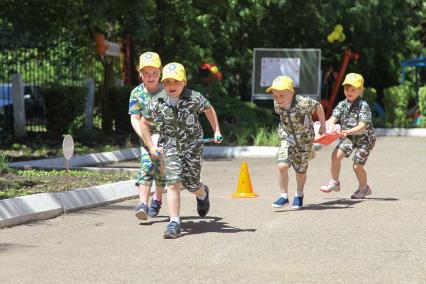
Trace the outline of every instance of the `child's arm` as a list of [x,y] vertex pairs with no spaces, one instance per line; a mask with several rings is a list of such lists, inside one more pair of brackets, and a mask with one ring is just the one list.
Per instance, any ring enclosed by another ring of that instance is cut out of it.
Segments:
[[333,125],[337,123],[338,121],[338,119],[336,117],[332,116],[326,121],[327,126],[328,125]]
[[158,147],[155,147],[151,137],[150,124],[149,119],[148,121],[145,117],[141,116],[140,123],[140,131],[145,145],[148,149],[151,156],[156,156],[159,151],[160,150],[156,148]]
[[217,115],[212,105],[211,107],[204,111],[205,114],[214,132],[214,135],[215,143],[221,143],[222,141],[221,137],[222,137],[220,130],[219,124],[218,120]]
[[359,134],[363,132],[366,128],[367,124],[364,122],[359,122],[358,125],[352,128],[347,130],[343,130],[342,133],[345,137],[349,135]]
[[335,125],[335,124],[340,120],[334,116],[331,116],[326,122],[326,131],[331,131],[333,130]]
[[320,104],[317,109],[316,112],[316,114],[320,122],[320,128],[318,132],[318,134],[322,135],[325,134],[326,130],[325,118],[325,114],[322,105]]
[[130,117],[132,127],[137,135],[142,139],[143,139],[140,127],[140,121],[142,116],[139,114],[131,114]]

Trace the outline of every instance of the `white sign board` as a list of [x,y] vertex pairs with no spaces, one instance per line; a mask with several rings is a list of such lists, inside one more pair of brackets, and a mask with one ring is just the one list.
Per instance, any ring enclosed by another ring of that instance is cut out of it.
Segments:
[[295,88],[299,87],[300,77],[300,62],[301,62],[300,58],[280,58],[266,57],[262,57],[261,62],[261,78],[260,85],[266,88],[272,85],[273,80],[278,76],[285,75],[290,77],[293,81]]
[[74,149],[74,143],[73,139],[71,135],[66,135],[64,136],[63,145],[63,153],[66,160],[70,160],[72,158]]
[[275,48],[254,48],[253,53],[252,91],[252,102],[255,100],[272,100],[271,94],[266,92],[267,88],[272,85],[272,81],[278,76],[285,75],[293,79],[296,94],[310,97],[320,101],[321,71],[320,73],[321,54],[321,50],[317,49],[297,49]]

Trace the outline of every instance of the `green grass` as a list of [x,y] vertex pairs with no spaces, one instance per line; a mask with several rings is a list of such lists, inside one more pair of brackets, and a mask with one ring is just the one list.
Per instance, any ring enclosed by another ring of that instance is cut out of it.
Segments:
[[20,170],[8,169],[8,172],[3,174],[0,178],[0,199],[11,198],[13,197],[46,192],[59,192],[88,187],[104,184],[127,180],[132,178],[131,174],[127,173],[110,173],[94,172],[75,170],[68,171],[62,170],[45,171],[43,170]]
[[0,174],[5,173],[9,171],[9,165],[8,167],[9,160],[7,156],[3,153],[0,153]]

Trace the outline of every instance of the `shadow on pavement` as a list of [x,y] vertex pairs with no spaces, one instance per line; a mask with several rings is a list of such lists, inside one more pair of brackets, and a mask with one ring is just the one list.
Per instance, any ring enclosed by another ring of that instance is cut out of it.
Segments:
[[148,217],[148,220],[144,221],[140,223],[138,224],[142,226],[152,225],[158,223],[168,223],[169,221],[169,216],[159,216],[152,218],[153,217]]
[[[222,222],[223,218],[217,217],[207,217],[203,218],[197,217],[182,217],[183,223],[182,221],[183,236],[198,234],[213,232],[220,233],[231,233],[250,232],[254,232],[258,229],[242,229],[231,226],[226,222]],[[191,220],[196,219],[199,221],[185,221],[187,220]]]
[[[338,209],[342,209],[353,208],[353,205],[363,202],[368,201],[397,201],[400,199],[394,198],[372,198],[356,199],[340,198],[342,199],[337,199],[316,204],[309,204],[300,209],[301,210],[321,210]],[[292,209],[294,210],[288,209],[290,210],[278,210],[274,212],[279,212],[300,211],[298,210]]]
[[0,243],[0,252],[5,252],[9,250],[16,250],[28,248],[32,248],[36,246],[25,245],[12,243]]
[[362,202],[365,200],[359,199],[355,199],[357,200],[351,199],[336,199],[338,200],[329,201],[317,204],[310,204],[302,208],[302,210],[320,210],[335,209],[339,209],[354,208],[351,206]]

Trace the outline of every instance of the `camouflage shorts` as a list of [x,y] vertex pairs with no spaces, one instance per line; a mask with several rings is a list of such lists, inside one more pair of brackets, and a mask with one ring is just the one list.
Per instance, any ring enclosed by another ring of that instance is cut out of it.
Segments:
[[298,149],[295,145],[289,144],[286,140],[282,140],[280,145],[278,153],[277,162],[280,163],[284,163],[288,164],[293,167],[296,172],[302,174],[307,172],[308,166],[308,161],[311,155],[312,148],[311,144],[307,145],[303,145],[303,149]]
[[179,155],[175,149],[165,149],[164,154],[165,172],[167,185],[176,183],[180,182],[188,191],[193,192],[199,189],[201,184],[200,180],[200,176],[202,163],[201,156],[202,158],[202,145],[198,145],[197,147],[183,150]]
[[137,174],[136,180],[136,185],[139,186],[140,184],[145,185],[151,186],[154,179],[158,186],[164,187],[166,184],[166,180],[164,176],[165,175],[161,175],[160,166],[160,160],[156,159],[152,159],[149,155],[147,151],[144,147],[141,147],[141,156],[140,169]]
[[354,156],[352,160],[353,160],[354,164],[356,164],[365,165],[370,153],[374,146],[376,141],[375,137],[372,137],[370,141],[368,143],[356,145],[353,141],[347,138],[339,141],[335,149],[339,149],[344,153],[345,157],[349,157],[353,151],[354,149],[355,151]]

